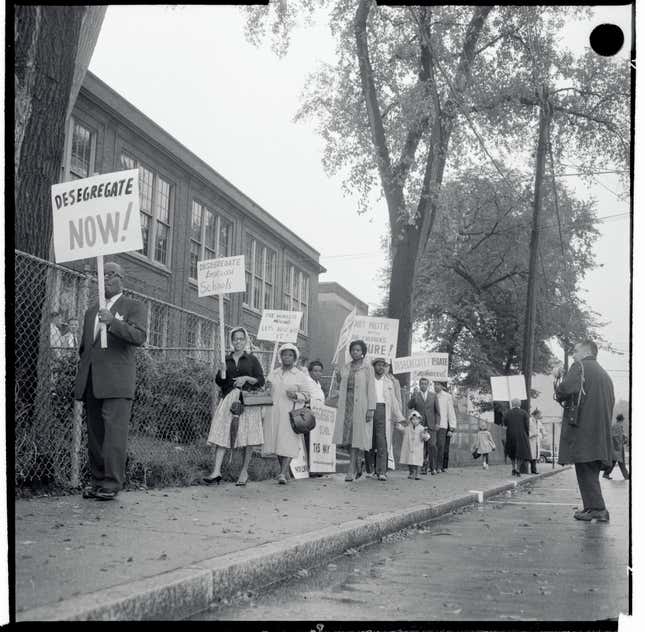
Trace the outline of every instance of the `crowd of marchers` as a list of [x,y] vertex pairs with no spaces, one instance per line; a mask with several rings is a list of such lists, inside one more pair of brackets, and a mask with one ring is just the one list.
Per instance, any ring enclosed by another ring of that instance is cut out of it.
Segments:
[[[388,470],[395,469],[394,432],[402,434],[398,464],[408,465],[408,479],[420,480],[422,475],[436,475],[448,469],[451,436],[456,430],[456,414],[447,381],[435,381],[431,389],[429,379],[422,377],[407,401],[402,401],[402,390],[385,357],[368,357],[365,341],[353,339],[348,346],[351,360],[334,374],[337,399],[333,444],[349,453],[349,465],[345,480],[352,483],[365,474],[386,482]],[[324,367],[318,360],[299,367],[299,349],[292,343],[283,344],[278,351],[278,365],[265,376],[261,364],[251,350],[249,333],[240,325],[229,332],[229,350],[214,377],[221,391],[206,440],[214,449],[213,471],[202,480],[209,485],[222,481],[222,464],[228,449],[243,448],[244,459],[236,485],[245,486],[253,450],[260,450],[263,456],[277,456],[281,467],[276,482],[287,485],[291,460],[298,457],[303,433],[306,452],[310,453],[308,430],[315,421],[312,411],[327,401],[320,382]],[[104,268],[105,306],[94,305],[86,311],[78,344],[80,356],[73,397],[84,402],[87,414],[88,455],[92,481],[83,491],[83,498],[113,500],[124,485],[128,431],[136,381],[135,349],[146,341],[146,314],[142,303],[123,295],[124,272],[121,266],[111,261]],[[625,462],[622,414],[612,428],[614,393],[612,380],[596,360],[598,349],[592,340],[581,340],[575,347],[571,369],[554,371],[554,397],[564,406],[558,461],[562,464],[574,464],[584,507],[573,515],[578,520],[609,520],[600,485],[600,472],[607,479],[617,462],[626,480],[629,476]],[[530,462],[534,474],[539,456],[540,414],[536,409],[531,416],[521,408],[519,400],[513,400],[504,418],[503,452],[512,462],[512,475],[518,476],[523,463]],[[488,456],[496,447],[486,421],[482,420],[472,450],[474,458],[482,457],[482,468],[488,470]],[[106,329],[107,346],[102,346],[100,331]]]

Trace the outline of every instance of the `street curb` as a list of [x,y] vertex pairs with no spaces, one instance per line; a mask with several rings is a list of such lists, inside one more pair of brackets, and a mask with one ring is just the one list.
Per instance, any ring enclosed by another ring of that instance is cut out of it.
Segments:
[[[189,566],[62,601],[56,604],[38,607],[17,614],[17,621],[84,620],[181,620],[206,609],[214,598],[229,598],[239,591],[261,587],[309,565],[340,554],[348,549],[376,542],[386,535],[410,526],[426,522],[462,507],[477,503],[478,494],[473,492],[449,498],[438,503],[417,505],[401,510],[377,514],[267,544],[201,561]],[[487,498],[569,469],[565,466],[484,490],[482,495]]]

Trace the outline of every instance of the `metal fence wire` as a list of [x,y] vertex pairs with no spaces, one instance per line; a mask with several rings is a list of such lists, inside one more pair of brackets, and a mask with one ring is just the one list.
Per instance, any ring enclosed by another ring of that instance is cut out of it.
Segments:
[[[87,442],[84,406],[73,400],[73,386],[78,364],[78,349],[85,310],[97,300],[96,274],[77,272],[16,250],[15,257],[15,490],[44,484],[60,488],[76,488],[88,481]],[[147,343],[136,351],[137,381],[128,441],[127,481],[149,485],[188,484],[212,464],[212,454],[206,442],[213,409],[220,396],[214,384],[214,360],[219,354],[219,323],[215,320],[154,298],[126,290],[126,294],[144,303],[147,311]],[[267,373],[273,352],[258,348],[252,336],[253,350]],[[224,326],[227,337],[231,326]]]

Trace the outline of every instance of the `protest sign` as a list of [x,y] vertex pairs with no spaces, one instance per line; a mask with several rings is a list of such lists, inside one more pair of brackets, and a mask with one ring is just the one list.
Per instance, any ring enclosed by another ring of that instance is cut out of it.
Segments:
[[351,337],[355,318],[356,318],[356,307],[347,315],[340,332],[336,349],[332,361],[332,365],[336,366],[341,361],[344,356],[343,353],[351,341]]
[[392,371],[396,374],[418,372],[422,372],[423,376],[432,379],[448,379],[448,353],[433,352],[435,353],[425,353],[406,357],[396,358],[392,361]]
[[296,343],[301,320],[302,318],[302,312],[298,311],[274,310],[263,310],[257,336],[259,340]]
[[217,258],[198,262],[198,297],[202,297],[214,295],[220,295],[228,293],[245,291],[245,268],[244,255]]
[[51,187],[53,218],[53,241],[56,263],[139,250],[143,247],[139,210],[139,187],[138,170],[134,169],[93,176],[87,178],[56,184]]
[[512,399],[527,400],[525,379],[523,375],[510,375],[508,376],[495,376],[490,378],[491,382],[492,398],[495,401],[506,401],[510,402]]
[[304,435],[299,435],[300,440],[299,443],[299,448],[298,457],[291,459],[290,468],[294,479],[308,478],[309,472],[306,449],[304,443]]
[[309,435],[310,455],[310,461],[309,466],[311,472],[327,473],[335,471],[335,444],[332,442],[336,417],[336,409],[328,406],[312,403],[312,411],[316,419],[316,425]]
[[388,359],[393,358],[396,354],[399,321],[395,319],[361,316],[355,316],[353,324],[350,339],[345,346],[345,363],[349,362],[351,359],[348,346],[351,340],[361,339],[367,344],[367,354],[372,357],[377,356],[382,356]]

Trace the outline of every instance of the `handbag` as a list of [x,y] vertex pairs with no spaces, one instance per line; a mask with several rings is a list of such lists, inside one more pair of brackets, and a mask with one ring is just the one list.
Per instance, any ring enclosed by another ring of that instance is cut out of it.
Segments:
[[293,408],[289,413],[290,424],[294,433],[299,434],[304,434],[314,429],[316,424],[316,420],[314,415],[310,408],[306,406],[295,410],[295,401],[293,407]]
[[263,389],[258,389],[251,391],[242,391],[241,396],[242,401],[245,406],[273,406],[273,399],[270,391]]
[[472,453],[473,458],[476,459],[480,457],[481,456],[477,449],[475,449]]

